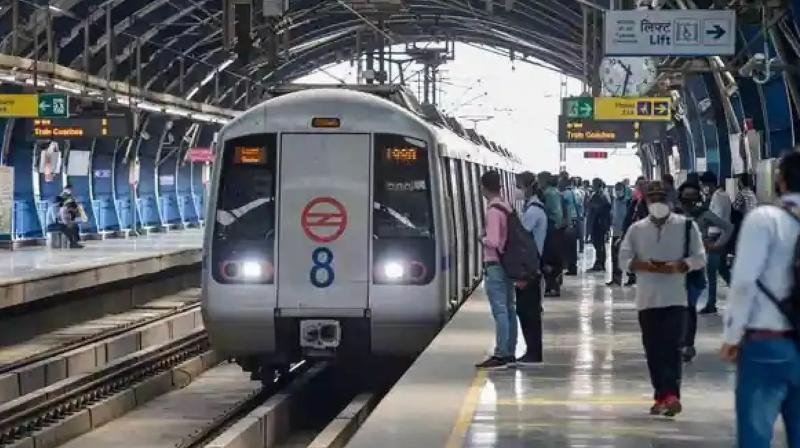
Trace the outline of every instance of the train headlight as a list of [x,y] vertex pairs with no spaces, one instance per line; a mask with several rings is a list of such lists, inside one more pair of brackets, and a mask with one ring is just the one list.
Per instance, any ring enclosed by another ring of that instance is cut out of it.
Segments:
[[399,280],[403,278],[405,274],[405,268],[402,264],[398,262],[392,261],[384,264],[383,268],[383,272],[386,279],[391,281],[395,281]]
[[260,279],[263,274],[263,269],[261,264],[257,262],[253,261],[244,261],[241,265],[241,271],[244,278],[249,280],[253,280]]

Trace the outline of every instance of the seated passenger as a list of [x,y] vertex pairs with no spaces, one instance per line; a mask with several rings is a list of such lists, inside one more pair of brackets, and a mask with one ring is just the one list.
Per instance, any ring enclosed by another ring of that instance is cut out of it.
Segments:
[[70,243],[70,248],[83,248],[79,241],[78,219],[80,215],[80,211],[77,204],[74,200],[67,200],[59,211],[59,215],[61,227],[61,231],[68,239]]
[[689,233],[690,242],[686,245],[687,219],[672,212],[668,204],[667,194],[661,182],[655,181],[646,186],[645,195],[649,216],[636,222],[628,229],[620,248],[620,269],[635,272],[637,276],[636,306],[639,311],[638,316],[647,363],[654,392],[655,403],[649,411],[653,415],[676,416],[682,409],[680,398],[680,386],[682,373],[681,346],[687,299],[685,280],[687,271],[703,268],[705,261],[705,254],[699,230],[692,224]]

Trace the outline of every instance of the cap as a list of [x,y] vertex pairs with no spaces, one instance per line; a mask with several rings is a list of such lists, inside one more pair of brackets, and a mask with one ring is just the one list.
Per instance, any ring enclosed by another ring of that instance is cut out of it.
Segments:
[[651,181],[646,185],[645,192],[646,196],[666,196],[666,191],[661,181]]

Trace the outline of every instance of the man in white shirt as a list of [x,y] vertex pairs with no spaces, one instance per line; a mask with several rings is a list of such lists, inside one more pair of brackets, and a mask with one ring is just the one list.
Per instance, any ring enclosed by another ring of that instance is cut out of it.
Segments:
[[[725,320],[724,341],[720,354],[725,361],[737,362],[736,407],[738,446],[742,448],[769,448],[777,415],[782,412],[789,448],[800,448],[800,349],[796,344],[790,323],[767,294],[778,300],[789,297],[794,284],[793,268],[795,247],[800,231],[800,224],[786,209],[772,206],[756,208],[746,216],[741,228]],[[791,207],[795,213],[800,202],[800,153],[792,152],[782,159],[779,167],[778,184],[782,205]]]
[[[708,299],[706,305],[699,313],[704,314],[713,314],[717,312],[716,302],[717,298],[717,280],[720,275],[726,283],[730,284],[730,272],[727,262],[727,246],[708,252],[707,272],[708,278]],[[728,194],[718,186],[717,176],[712,171],[707,171],[699,177],[706,197],[710,198],[708,208],[713,213],[726,221],[730,222],[732,202]],[[716,227],[710,227],[708,231],[708,238],[712,240],[720,237],[722,230]]]
[[646,186],[646,201],[649,215],[630,226],[623,239],[619,255],[619,266],[622,271],[635,272],[637,276],[636,305],[649,372],[654,391],[655,404],[649,409],[652,415],[674,416],[683,410],[680,401],[680,387],[682,372],[681,348],[687,302],[686,272],[703,268],[705,264],[705,253],[700,233],[696,225],[683,216],[672,213],[664,186],[657,181]]

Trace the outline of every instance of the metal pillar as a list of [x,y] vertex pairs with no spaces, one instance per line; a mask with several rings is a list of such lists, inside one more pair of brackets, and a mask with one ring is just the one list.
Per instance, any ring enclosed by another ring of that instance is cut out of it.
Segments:
[[105,19],[107,41],[106,42],[106,80],[110,82],[113,72],[113,41],[112,10],[112,2],[108,2],[106,5],[106,15]]
[[[566,163],[566,144],[562,143],[559,146],[559,173],[567,170]],[[565,98],[568,94],[567,87],[567,77],[563,75],[561,77],[559,93],[559,99]]]
[[430,104],[430,66],[425,64],[424,68],[423,81],[424,101],[426,104]]
[[19,0],[12,0],[11,9],[12,7],[12,41],[11,54],[15,56],[18,54],[19,48],[19,36],[21,32],[21,28],[19,25]]
[[374,55],[373,50],[370,44],[370,48],[366,55],[366,69],[372,73],[372,76],[366,80],[368,84],[373,84],[375,76],[374,75]]
[[585,92],[589,91],[588,87],[591,83],[589,75],[588,47],[590,42],[589,35],[589,11],[587,7],[583,5],[582,9],[583,17],[583,39],[582,52],[583,74],[583,91]]

